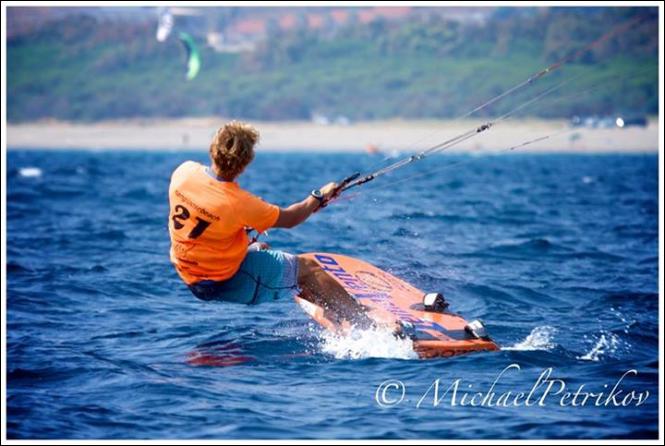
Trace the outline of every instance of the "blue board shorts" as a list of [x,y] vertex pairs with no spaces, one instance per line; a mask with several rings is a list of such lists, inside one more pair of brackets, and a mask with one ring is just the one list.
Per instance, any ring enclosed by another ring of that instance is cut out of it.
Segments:
[[299,293],[297,280],[298,276],[298,260],[297,256],[284,252],[275,250],[263,250],[259,251],[249,251],[235,275],[229,279],[222,281],[205,280],[189,285],[191,292],[198,298],[206,301],[215,300],[247,304],[251,305],[266,302],[290,298]]

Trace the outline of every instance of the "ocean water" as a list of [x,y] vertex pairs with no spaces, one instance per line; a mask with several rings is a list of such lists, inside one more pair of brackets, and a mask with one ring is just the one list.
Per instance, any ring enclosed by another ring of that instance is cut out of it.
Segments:
[[[275,248],[295,252],[322,251],[351,255],[370,262],[426,290],[444,291],[453,309],[468,319],[482,319],[502,350],[443,359],[417,360],[408,343],[380,333],[357,333],[341,340],[320,331],[292,300],[250,307],[197,301],[181,283],[168,260],[167,191],[170,172],[185,159],[206,160],[205,153],[9,151],[7,157],[7,436],[16,438],[658,438],[658,155],[573,155],[437,156],[358,188],[293,230],[273,230],[265,240]],[[260,154],[240,181],[243,186],[277,204],[286,205],[327,181],[376,167],[381,158],[355,154]]]

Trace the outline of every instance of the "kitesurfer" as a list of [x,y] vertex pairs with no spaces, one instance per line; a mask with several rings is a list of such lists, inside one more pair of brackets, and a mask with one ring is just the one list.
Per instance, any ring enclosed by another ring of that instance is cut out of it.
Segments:
[[255,304],[289,298],[296,294],[324,308],[337,323],[347,321],[354,325],[370,326],[372,321],[365,315],[365,308],[346,292],[343,287],[313,260],[270,248],[265,244],[249,243],[248,228],[261,233],[270,228],[292,228],[302,223],[339,191],[337,183],[329,183],[313,191],[304,199],[282,208],[267,202],[240,187],[237,180],[254,159],[255,147],[260,135],[255,128],[245,123],[233,121],[223,126],[216,132],[209,149],[211,164],[207,166],[193,161],[183,162],[172,174],[169,190],[170,213],[168,226],[171,240],[170,258],[181,278],[197,298],[208,301],[215,300],[248,304]]

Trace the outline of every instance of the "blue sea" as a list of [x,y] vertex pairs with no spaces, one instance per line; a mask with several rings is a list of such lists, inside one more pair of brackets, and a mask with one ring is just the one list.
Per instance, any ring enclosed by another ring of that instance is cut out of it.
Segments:
[[[208,161],[205,152],[9,151],[7,155],[7,395],[7,436],[12,439],[227,438],[438,438],[443,439],[658,438],[658,263],[658,155],[441,155],[419,162],[353,190],[296,229],[270,231],[263,241],[288,252],[333,252],[361,258],[425,290],[444,292],[453,310],[468,319],[481,319],[502,350],[443,359],[415,359],[408,341],[359,333],[342,339],[323,333],[292,300],[254,306],[197,301],[180,281],[169,261],[167,188],[171,172],[184,160]],[[356,171],[367,172],[383,163],[381,157],[362,154],[260,154],[239,181],[243,187],[282,206],[305,197],[311,189]]]

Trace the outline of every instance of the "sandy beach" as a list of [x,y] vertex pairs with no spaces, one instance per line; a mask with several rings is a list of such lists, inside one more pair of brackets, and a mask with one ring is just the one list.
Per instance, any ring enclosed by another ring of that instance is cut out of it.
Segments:
[[[220,118],[184,118],[186,119],[132,120],[107,121],[92,123],[73,123],[57,121],[47,121],[7,125],[7,149],[146,150],[207,150],[214,131],[227,120]],[[433,120],[413,121],[394,120],[354,123],[347,125],[324,125],[311,122],[251,122],[261,131],[260,151],[330,151],[365,152],[372,147],[386,153],[398,151],[416,151],[425,149],[459,135],[484,123],[479,120],[437,121]],[[447,151],[499,151],[510,152],[510,148],[534,140],[538,141],[513,149],[522,152],[568,152],[591,153],[620,152],[658,152],[658,121],[651,119],[647,127],[607,128],[585,128],[571,127],[567,121],[526,119],[505,121],[478,135],[453,147]]]

